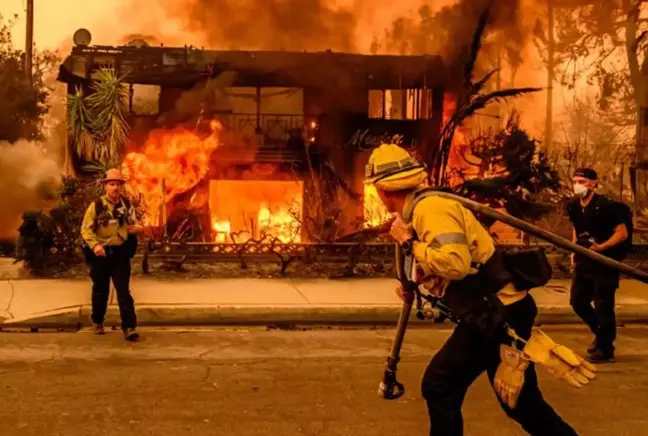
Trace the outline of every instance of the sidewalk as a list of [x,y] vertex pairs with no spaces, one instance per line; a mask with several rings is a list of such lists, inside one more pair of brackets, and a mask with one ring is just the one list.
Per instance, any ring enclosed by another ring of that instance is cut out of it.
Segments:
[[[166,326],[260,324],[324,324],[329,323],[396,324],[402,304],[394,293],[395,279],[383,279],[300,280],[294,279],[210,279],[167,281],[145,278],[133,278],[132,289],[140,325]],[[0,328],[18,327],[41,328],[77,328],[90,325],[90,280],[0,280]],[[532,293],[539,307],[538,323],[581,323],[569,306],[569,280],[553,280],[548,288],[534,289]],[[617,318],[620,323],[648,323],[648,285],[632,280],[623,280],[617,296]],[[119,325],[119,318],[116,299],[113,292],[107,320],[107,325]],[[412,315],[411,322],[420,322]]]

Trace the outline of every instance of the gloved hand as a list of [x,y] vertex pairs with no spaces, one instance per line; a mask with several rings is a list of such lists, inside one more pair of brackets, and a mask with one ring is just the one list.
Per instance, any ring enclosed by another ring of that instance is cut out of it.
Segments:
[[531,361],[543,366],[555,377],[566,382],[572,386],[579,388],[595,379],[597,370],[595,366],[581,358],[572,350],[562,345],[557,344],[543,332],[539,329],[534,329],[532,334],[524,348],[523,351]]
[[493,384],[494,389],[499,398],[513,410],[516,405],[525,380],[524,374],[529,364],[529,359],[523,352],[507,345],[500,345],[500,358],[501,362],[496,371]]

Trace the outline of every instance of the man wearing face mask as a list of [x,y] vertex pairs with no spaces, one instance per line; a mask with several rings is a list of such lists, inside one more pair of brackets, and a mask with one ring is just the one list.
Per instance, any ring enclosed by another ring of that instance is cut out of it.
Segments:
[[[588,346],[589,361],[600,363],[614,361],[614,348],[613,343],[616,337],[615,300],[615,293],[619,285],[620,274],[616,270],[598,263],[584,256],[576,254],[571,256],[574,269],[572,284],[570,303],[575,312],[588,326],[595,336],[595,340]],[[573,227],[573,240],[580,245],[616,260],[624,260],[626,248],[625,242],[629,233],[623,213],[623,205],[606,197],[593,192],[597,186],[597,174],[592,168],[580,168],[574,172],[573,180],[575,198],[567,205],[567,211]]]

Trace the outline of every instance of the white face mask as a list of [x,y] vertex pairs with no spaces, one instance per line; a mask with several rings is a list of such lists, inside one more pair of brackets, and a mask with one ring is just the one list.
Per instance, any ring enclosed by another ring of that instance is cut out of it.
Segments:
[[589,190],[585,185],[579,184],[575,184],[574,187],[574,192],[576,197],[582,198],[586,196]]

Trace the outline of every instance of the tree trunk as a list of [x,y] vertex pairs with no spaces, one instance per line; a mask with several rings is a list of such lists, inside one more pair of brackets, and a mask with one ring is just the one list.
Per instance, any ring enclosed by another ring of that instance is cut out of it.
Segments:
[[548,52],[547,71],[547,98],[546,103],[545,136],[545,153],[548,156],[552,147],[552,127],[553,115],[552,111],[553,107],[553,93],[554,71],[554,28],[553,5],[553,0],[547,0],[548,12],[548,40],[547,48]]
[[640,3],[632,5],[630,0],[623,0],[624,10],[628,11],[626,16],[625,37],[626,54],[628,62],[631,81],[634,91],[635,103],[637,108],[635,142],[635,160],[630,170],[631,176],[631,185],[633,196],[635,221],[643,221],[638,219],[641,211],[647,204],[648,194],[645,188],[645,181],[648,168],[648,158],[645,148],[646,140],[643,138],[648,138],[648,129],[646,129],[646,113],[647,109],[645,90],[648,89],[647,59],[644,60],[643,64],[640,68],[637,52],[638,46],[637,38],[638,24],[640,12]]

